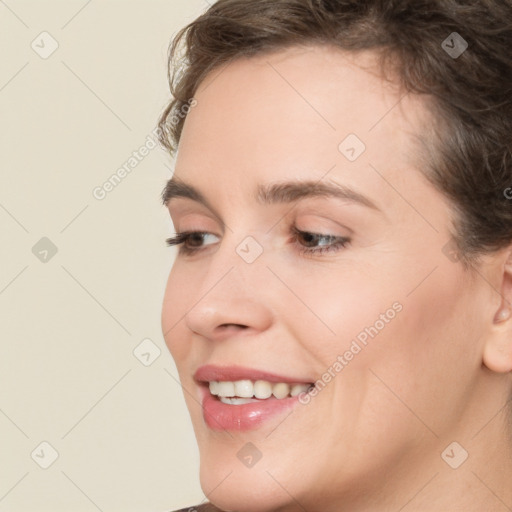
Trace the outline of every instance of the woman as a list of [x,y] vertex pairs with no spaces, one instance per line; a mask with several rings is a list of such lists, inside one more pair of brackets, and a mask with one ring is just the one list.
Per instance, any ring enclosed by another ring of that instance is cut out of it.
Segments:
[[[481,0],[469,3],[456,0],[220,0],[176,36],[170,53],[172,101],[160,119],[161,142],[173,155],[179,147],[174,174],[162,194],[177,233],[167,243],[180,246],[168,280],[162,315],[163,333],[178,370],[199,447],[201,486],[210,503],[192,509],[248,512],[505,511],[512,507],[512,3]],[[178,61],[183,42],[185,60]]]

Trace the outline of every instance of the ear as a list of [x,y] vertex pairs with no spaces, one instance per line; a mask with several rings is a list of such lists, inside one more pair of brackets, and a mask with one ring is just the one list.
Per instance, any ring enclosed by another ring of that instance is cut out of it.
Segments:
[[504,252],[500,252],[499,278],[497,282],[501,285],[498,289],[501,296],[501,303],[495,313],[490,331],[484,347],[483,362],[490,370],[503,373],[512,371],[512,247],[510,247]]

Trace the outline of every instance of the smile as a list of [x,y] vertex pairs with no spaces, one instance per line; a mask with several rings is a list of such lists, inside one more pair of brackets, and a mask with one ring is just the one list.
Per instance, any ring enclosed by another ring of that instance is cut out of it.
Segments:
[[307,392],[312,386],[311,384],[303,383],[290,384],[285,382],[274,383],[264,380],[259,380],[255,381],[249,380],[240,380],[236,381],[213,381],[209,382],[209,389],[211,394],[219,397],[220,401],[226,404],[237,405],[254,402],[254,399],[263,400],[271,398],[282,399],[289,397],[293,397],[303,392]]
[[224,367],[211,365],[199,367],[194,376],[199,386],[204,421],[210,429],[218,431],[234,430],[239,431],[259,428],[262,423],[280,414],[299,403],[299,395],[308,391],[314,387],[313,383],[300,379],[282,376],[267,372],[235,366]]

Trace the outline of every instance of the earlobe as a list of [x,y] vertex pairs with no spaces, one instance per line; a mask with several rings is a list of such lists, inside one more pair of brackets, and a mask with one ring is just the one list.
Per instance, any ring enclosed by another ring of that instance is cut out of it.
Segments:
[[494,323],[500,323],[505,321],[509,319],[512,313],[510,308],[508,307],[501,307],[497,312],[494,318]]
[[494,318],[492,329],[489,337],[486,342],[483,357],[483,361],[486,366],[493,371],[498,372],[508,372],[512,371],[512,311],[510,307],[502,304],[502,306],[497,312]]
[[485,344],[483,356],[483,362],[490,370],[501,373],[512,372],[512,251],[510,251],[506,260],[502,265],[500,275],[502,300],[500,305],[494,316],[489,336]]
[[486,367],[495,372],[503,373],[512,372],[512,341],[510,339],[504,339],[500,336],[488,341],[484,348],[483,361]]

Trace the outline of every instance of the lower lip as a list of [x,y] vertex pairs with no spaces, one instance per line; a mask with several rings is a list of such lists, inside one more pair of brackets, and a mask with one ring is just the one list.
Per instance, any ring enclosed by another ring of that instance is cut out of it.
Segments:
[[226,404],[221,401],[210,393],[208,387],[202,386],[203,397],[202,402],[204,420],[210,429],[218,431],[224,431],[228,430],[243,431],[258,428],[261,424],[285,411],[290,409],[298,403],[299,395],[282,399],[271,398],[264,400],[252,402],[246,404],[234,405]]

